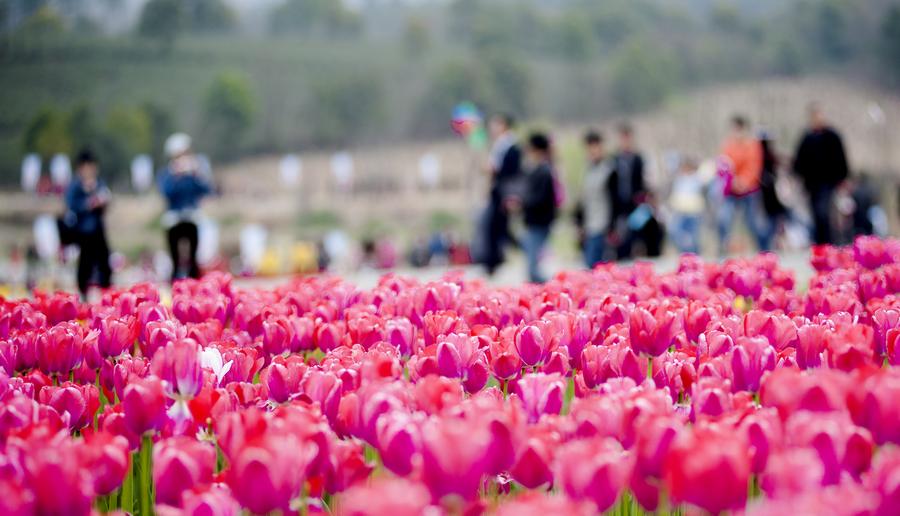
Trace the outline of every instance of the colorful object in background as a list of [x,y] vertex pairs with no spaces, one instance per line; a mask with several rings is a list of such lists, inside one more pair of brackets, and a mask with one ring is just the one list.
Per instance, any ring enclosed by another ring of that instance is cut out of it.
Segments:
[[817,247],[810,258],[817,274],[802,288],[772,254],[709,264],[690,254],[681,258],[677,271],[659,274],[648,264],[604,266],[562,273],[545,284],[496,287],[452,273],[430,282],[388,274],[372,289],[361,289],[336,276],[301,277],[272,289],[239,287],[224,273],[175,283],[168,300],[150,283],[106,292],[98,303],[81,303],[73,293],[37,294],[32,299],[0,302],[0,514],[243,514],[434,515],[677,514],[849,514],[874,516],[896,514],[900,474],[900,241],[862,237],[850,248]]
[[23,191],[31,193],[36,191],[41,178],[41,170],[42,164],[40,156],[32,153],[26,155],[23,159],[21,167],[21,186]]
[[484,123],[484,119],[481,113],[473,103],[469,102],[462,102],[455,107],[452,113],[451,126],[455,133],[465,138],[471,148],[480,150],[487,148],[488,138]]

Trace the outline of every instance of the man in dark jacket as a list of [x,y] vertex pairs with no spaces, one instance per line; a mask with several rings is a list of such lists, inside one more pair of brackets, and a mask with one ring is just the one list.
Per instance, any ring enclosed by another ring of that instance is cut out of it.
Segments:
[[527,259],[529,279],[535,283],[544,283],[546,279],[540,269],[540,259],[550,234],[552,224],[557,214],[556,195],[553,174],[550,162],[550,146],[548,138],[544,134],[536,133],[529,138],[528,151],[528,160],[531,167],[526,176],[521,203],[526,232],[523,244]]
[[834,240],[831,224],[831,209],[836,188],[849,176],[849,169],[841,137],[836,131],[829,126],[819,105],[814,103],[809,110],[810,126],[801,141],[796,153],[793,169],[802,180],[809,195],[814,224],[813,233],[813,241],[817,244],[831,244]]
[[481,222],[481,252],[478,261],[484,265],[488,273],[492,275],[504,260],[504,246],[513,240],[509,227],[509,218],[505,202],[510,196],[515,184],[521,178],[521,166],[522,156],[513,131],[513,120],[511,116],[503,114],[493,115],[488,125],[493,141],[490,157],[489,171],[490,177],[490,190],[488,206]]
[[642,203],[646,193],[644,178],[644,162],[640,153],[635,150],[633,130],[629,124],[623,123],[618,127],[619,143],[619,149],[612,162],[613,170],[607,183],[609,192],[611,209],[610,230],[610,240],[617,248],[617,259],[629,259],[632,254],[632,247],[635,237],[629,229],[627,224],[628,218],[638,205]]
[[108,288],[111,283],[111,270],[109,262],[110,253],[106,238],[103,216],[111,195],[105,184],[98,176],[98,166],[96,158],[90,151],[85,150],[80,153],[76,160],[76,177],[68,186],[65,196],[67,211],[65,217],[67,226],[72,230],[75,242],[79,245],[80,253],[77,274],[78,287],[82,297],[86,299],[90,282],[96,270],[98,283],[101,288]]

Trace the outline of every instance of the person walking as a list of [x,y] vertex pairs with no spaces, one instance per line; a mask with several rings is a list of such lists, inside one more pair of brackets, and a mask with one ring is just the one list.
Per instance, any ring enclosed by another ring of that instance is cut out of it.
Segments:
[[523,245],[526,255],[529,280],[534,283],[544,283],[546,279],[541,270],[540,261],[551,232],[551,228],[557,214],[557,203],[555,181],[551,164],[550,142],[546,135],[534,132],[529,138],[527,150],[529,169],[524,178],[524,186],[521,199],[511,201],[512,204],[520,204],[526,229]]
[[796,152],[793,167],[795,174],[801,178],[808,193],[813,222],[812,240],[817,244],[830,244],[835,242],[831,222],[832,206],[836,189],[849,176],[849,168],[841,136],[828,123],[820,104],[814,103],[809,106],[809,127],[802,138]]
[[762,147],[762,172],[759,182],[759,187],[762,197],[763,209],[768,220],[766,224],[769,231],[769,245],[771,245],[784,222],[788,219],[790,214],[778,194],[778,168],[780,164],[775,149],[775,143],[769,133],[763,130],[758,135],[759,143]]
[[768,220],[763,209],[760,187],[763,165],[763,148],[759,141],[750,134],[748,121],[743,116],[737,115],[732,118],[730,136],[726,139],[721,152],[729,171],[724,182],[724,196],[718,214],[719,255],[724,256],[728,254],[730,239],[734,218],[738,209],[743,212],[745,223],[755,240],[758,251],[769,251],[771,232],[767,226]]
[[78,289],[83,299],[87,299],[90,284],[96,272],[97,284],[103,289],[111,287],[112,273],[109,261],[110,253],[106,237],[103,216],[111,198],[110,191],[99,176],[98,161],[90,150],[82,150],[76,160],[76,176],[67,188],[65,195],[67,211],[64,217],[66,224],[72,231],[73,238],[79,247],[80,253],[77,274]]
[[504,250],[505,244],[514,242],[509,225],[509,216],[506,203],[521,176],[522,154],[513,132],[514,120],[510,115],[496,114],[489,120],[489,130],[493,141],[488,168],[490,179],[490,188],[488,204],[481,222],[482,241],[480,245],[483,249],[479,260],[486,269],[491,276],[505,260]]
[[584,253],[585,263],[588,268],[592,268],[604,260],[606,248],[606,240],[611,218],[611,204],[607,185],[611,172],[611,165],[607,159],[602,135],[597,131],[589,129],[584,138],[584,143],[588,160],[588,168],[584,179],[582,200],[584,240]]
[[197,258],[199,235],[197,223],[200,200],[212,192],[212,188],[208,181],[200,175],[200,162],[192,150],[192,141],[188,135],[179,132],[169,137],[165,144],[165,151],[170,160],[167,167],[161,171],[159,182],[161,191],[167,201],[167,210],[163,216],[163,226],[167,228],[167,238],[172,260],[172,282],[182,277],[199,278],[201,274]]
[[618,127],[619,148],[613,159],[613,168],[607,183],[607,187],[611,204],[611,215],[609,237],[610,242],[616,246],[616,253],[617,259],[622,260],[631,258],[633,245],[636,235],[629,227],[628,219],[638,206],[642,204],[646,196],[646,190],[644,172],[644,161],[642,155],[635,150],[634,133],[630,124],[624,123]]

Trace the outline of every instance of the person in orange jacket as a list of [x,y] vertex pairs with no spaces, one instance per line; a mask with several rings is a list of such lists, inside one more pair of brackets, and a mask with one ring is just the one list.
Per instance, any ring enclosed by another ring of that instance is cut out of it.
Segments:
[[723,201],[718,212],[718,230],[720,255],[727,254],[730,237],[735,215],[738,210],[743,211],[746,226],[755,239],[758,251],[769,251],[771,244],[771,232],[768,227],[770,223],[763,209],[760,191],[760,183],[763,165],[763,150],[759,141],[750,134],[748,120],[742,116],[733,116],[731,123],[732,129],[722,148],[721,153],[730,170],[724,182]]

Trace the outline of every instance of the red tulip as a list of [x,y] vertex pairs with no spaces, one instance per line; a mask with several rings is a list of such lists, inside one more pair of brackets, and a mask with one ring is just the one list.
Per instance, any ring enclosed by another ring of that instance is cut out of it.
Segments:
[[674,503],[688,503],[714,514],[729,510],[736,510],[744,507],[747,499],[747,488],[751,467],[750,457],[747,446],[736,434],[709,427],[699,426],[682,434],[673,445],[665,462],[664,471],[664,480],[666,488]]

